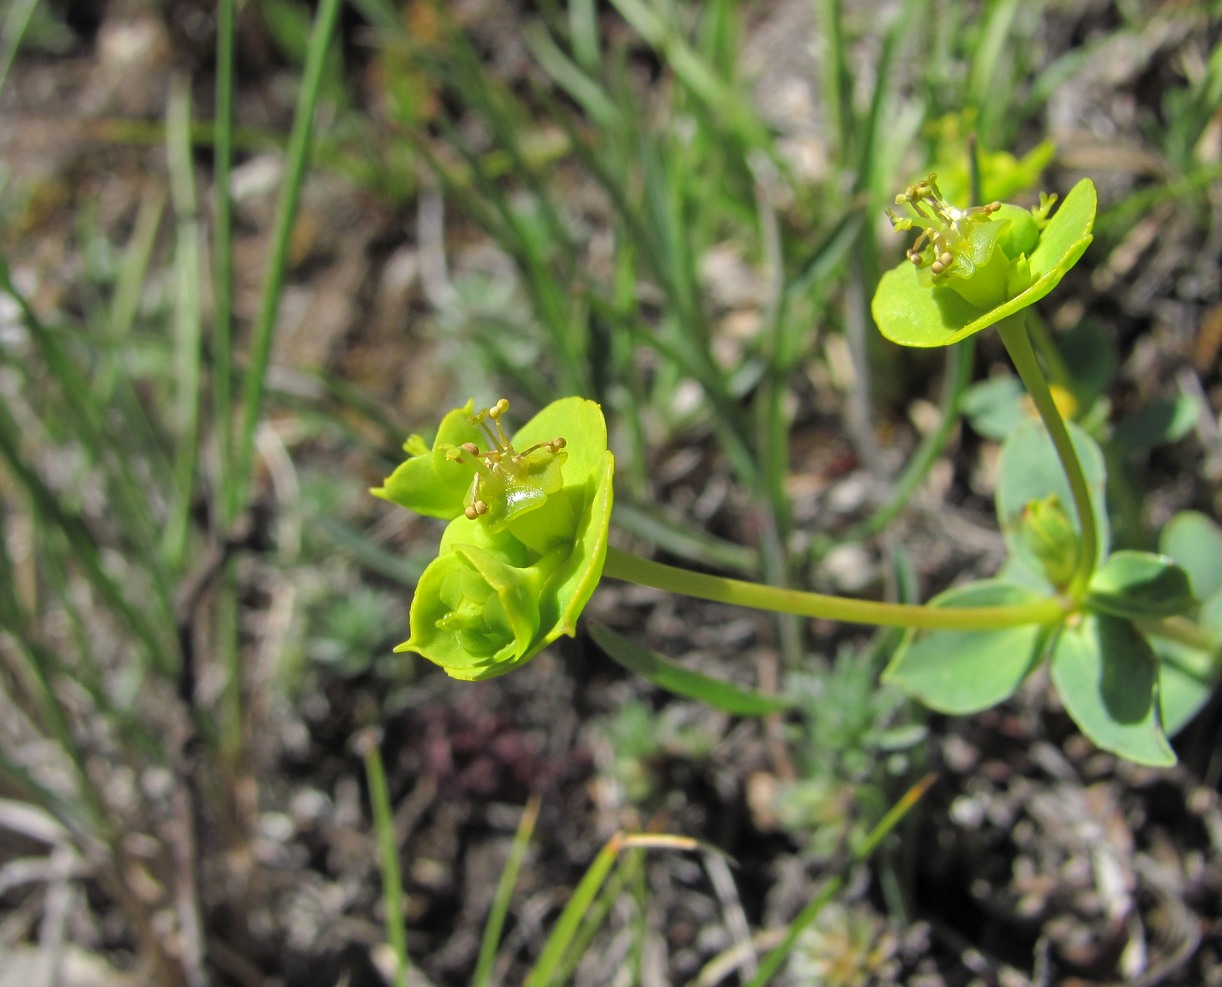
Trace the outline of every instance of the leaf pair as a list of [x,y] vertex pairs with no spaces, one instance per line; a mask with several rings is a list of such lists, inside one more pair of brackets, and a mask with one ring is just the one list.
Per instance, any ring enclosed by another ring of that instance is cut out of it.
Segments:
[[[1143,764],[1168,765],[1176,760],[1166,737],[1182,727],[1208,697],[1218,639],[1222,639],[1222,530],[1199,514],[1170,525],[1162,554],[1120,550],[1107,556],[1106,516],[1099,507],[1100,561],[1078,606],[1059,624],[908,635],[884,677],[935,710],[956,714],[974,713],[1007,699],[1042,660],[1048,659],[1051,679],[1070,716],[1097,746]],[[1029,602],[1062,591],[1054,574],[1063,570],[1057,561],[1073,551],[1078,523],[1043,525],[1041,533],[1061,531],[1062,544],[1043,540],[1035,550],[1030,535],[1031,505],[1068,502],[1067,482],[1045,430],[1033,421],[1018,428],[1002,446],[996,506],[1010,556],[999,577],[954,588],[936,598],[930,605],[968,607]],[[1215,638],[1211,647],[1191,647],[1156,636],[1157,622],[1189,612],[1195,605],[1195,597],[1211,594],[1203,615]],[[1071,426],[1071,434],[1097,505],[1101,505],[1105,477],[1102,453],[1086,434]],[[1193,545],[1215,545],[1191,558]]]

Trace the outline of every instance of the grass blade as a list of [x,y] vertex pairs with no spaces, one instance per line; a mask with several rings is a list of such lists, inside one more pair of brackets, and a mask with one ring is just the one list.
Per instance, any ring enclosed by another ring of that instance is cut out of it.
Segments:
[[186,552],[199,452],[202,386],[201,235],[189,137],[191,110],[190,95],[185,80],[178,78],[171,89],[167,119],[167,149],[176,219],[174,334],[176,377],[174,390],[177,404],[172,425],[177,435],[171,513],[164,530],[163,553],[171,572],[182,571]]
[[[825,906],[841,891],[846,881],[848,865],[841,872],[829,880],[822,890],[806,905],[790,925],[783,940],[764,958],[756,975],[748,983],[745,987],[764,987],[778,971],[793,949],[801,933],[814,921]],[[932,774],[926,776],[909,790],[871,831],[862,843],[852,852],[852,863],[859,863],[869,858],[882,840],[893,830],[934,782],[935,778]]]
[[407,987],[410,966],[407,950],[404,900],[397,845],[385,773],[376,740],[373,736],[367,736],[364,760],[379,851],[383,888],[383,902],[387,938],[396,961],[393,987]]
[[234,37],[236,0],[219,0],[217,11],[216,100],[213,129],[214,195],[213,299],[212,368],[214,413],[217,425],[215,432],[222,506],[239,497],[239,492],[231,490],[236,474],[229,468],[232,461],[233,414],[232,391],[233,358],[232,352],[234,269],[233,246],[233,205],[231,191],[234,127],[233,103],[235,68]]
[[475,972],[472,979],[472,987],[487,987],[491,979],[493,965],[512,897],[512,893],[537,821],[541,803],[536,796],[530,800],[523,814],[516,832],[509,857],[499,879],[490,913],[485,926]]
[[224,516],[230,524],[243,510],[253,464],[255,436],[260,417],[277,315],[286,273],[291,236],[298,210],[310,150],[314,119],[330,46],[342,0],[321,0],[311,34],[302,83],[287,151],[284,182],[276,210],[268,269],[253,332],[251,353],[244,380],[242,413]]
[[547,940],[538,960],[525,980],[525,987],[548,987],[559,982],[557,975],[585,917],[590,910],[622,851],[633,847],[690,850],[698,849],[700,844],[693,839],[670,835],[628,834],[618,833],[605,844],[576,887]]

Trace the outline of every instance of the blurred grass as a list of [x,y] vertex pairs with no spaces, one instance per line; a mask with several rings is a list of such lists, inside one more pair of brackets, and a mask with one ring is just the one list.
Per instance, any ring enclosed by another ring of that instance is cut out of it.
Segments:
[[[75,218],[90,255],[80,311],[40,316],[0,257],[0,290],[16,304],[17,342],[0,344],[0,596],[3,790],[45,807],[92,853],[153,969],[184,982],[202,981],[200,955],[171,955],[151,919],[166,902],[141,899],[120,834],[128,823],[94,747],[130,772],[167,768],[193,804],[176,817],[178,837],[192,843],[196,812],[237,844],[249,836],[242,793],[253,716],[247,707],[253,589],[246,564],[268,551],[256,500],[265,460],[257,442],[272,412],[292,416],[308,437],[333,436],[385,472],[408,425],[359,384],[321,372],[306,397],[275,385],[269,371],[306,170],[316,139],[320,161],[396,205],[441,202],[509,259],[511,274],[457,272],[430,297],[429,321],[464,359],[463,380],[493,381],[536,406],[564,393],[592,396],[608,409],[619,463],[617,526],[679,558],[780,584],[805,582],[808,564],[839,544],[872,538],[898,515],[950,443],[972,354],[956,350],[941,396],[940,423],[900,469],[878,448],[879,416],[894,416],[895,393],[927,387],[877,341],[867,307],[875,280],[901,247],[875,236],[890,193],[938,159],[967,157],[967,145],[947,149],[945,134],[973,132],[985,148],[1022,148],[1042,138],[1046,104],[1098,48],[1049,53],[1038,32],[1046,5],[1006,0],[980,5],[906,0],[877,25],[838,0],[814,4],[820,99],[813,108],[826,160],[804,171],[788,151],[782,124],[760,115],[742,65],[746,28],[739,3],[542,2],[521,37],[530,69],[509,85],[489,52],[445,5],[356,2],[385,109],[380,116],[352,95],[352,73],[335,38],[341,2],[260,4],[258,14],[301,75],[262,291],[250,326],[235,317],[234,215],[229,193],[235,146],[252,146],[236,122],[235,0],[218,3],[215,119],[198,121],[186,78],[168,91],[164,125],[110,120],[111,132],[164,140],[167,174],[150,183],[127,237],[116,243],[88,208]],[[344,676],[368,673],[374,646],[390,588],[412,583],[421,563],[349,517],[335,483],[359,488],[364,479],[289,460],[305,491],[296,520],[305,548],[276,556],[287,580],[308,573],[315,595],[344,597],[309,608],[307,658]],[[1222,99],[1222,48],[1186,62],[1188,81],[1161,107],[1166,122],[1147,136],[1161,172],[1100,217],[1100,237],[1113,239],[1159,202],[1201,216],[1220,163],[1203,150]],[[847,531],[810,534],[793,519],[791,434],[815,416],[811,391],[831,384],[861,461],[877,480],[870,513]],[[744,515],[713,531],[667,500],[659,459],[687,446],[726,466]],[[0,86],[36,11],[30,2],[10,7],[0,50]],[[204,908],[188,869],[157,874],[184,917]],[[709,261],[729,255],[755,287],[747,303],[730,296]],[[811,664],[801,627],[782,620],[777,635],[788,669]],[[612,901],[588,899],[593,926],[566,912],[568,941],[591,935]],[[539,960],[545,975],[563,968],[558,946]],[[211,187],[201,186],[200,145],[210,149]],[[1140,34],[1149,24],[1131,14],[1117,31]],[[332,584],[327,555],[340,554],[347,566]],[[221,681],[200,689],[202,664]],[[630,869],[616,892],[644,880]]]

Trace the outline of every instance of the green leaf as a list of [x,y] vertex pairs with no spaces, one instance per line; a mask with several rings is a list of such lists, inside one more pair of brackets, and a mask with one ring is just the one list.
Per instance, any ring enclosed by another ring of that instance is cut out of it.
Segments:
[[1192,511],[1185,511],[1174,516],[1161,533],[1159,547],[1163,554],[1175,560],[1188,574],[1195,595],[1202,600],[1222,589],[1222,527],[1206,515]]
[[593,623],[589,629],[592,638],[612,659],[628,670],[643,677],[664,690],[683,697],[700,701],[712,707],[737,716],[760,716],[791,709],[794,703],[783,698],[766,696],[685,668],[641,646],[601,624]]
[[[1151,635],[1149,640],[1160,661],[1159,691],[1164,729],[1169,736],[1174,736],[1188,724],[1209,699],[1217,682],[1220,670],[1217,649],[1213,651],[1190,647],[1177,641]],[[1202,604],[1200,623],[1214,634],[1216,641],[1222,642],[1222,590],[1218,590]]]
[[1187,435],[1195,425],[1201,411],[1201,403],[1197,397],[1181,393],[1174,398],[1156,401],[1133,416],[1116,424],[1113,434],[1112,442],[1117,452],[1126,455],[1144,452],[1161,445],[1173,443]]
[[1096,611],[1133,620],[1149,620],[1178,615],[1188,610],[1195,602],[1187,573],[1167,556],[1122,549],[1112,554],[1093,575],[1088,588],[1087,605]]
[[[1023,515],[1028,504],[1055,495],[1062,505],[1073,505],[1072,492],[1047,431],[1040,422],[1027,421],[1010,435],[1002,447],[995,500],[998,519],[1011,557],[1034,574],[1043,575],[1043,565],[1023,536]],[[1099,562],[1105,557],[1109,541],[1109,527],[1104,495],[1105,469],[1103,456],[1094,440],[1072,423],[1068,423],[1068,429],[1092,495],[1099,539]],[[1079,533],[1081,528],[1075,516],[1072,520],[1074,530]]]
[[1115,335],[1110,329],[1091,319],[1084,319],[1066,332],[1058,334],[1057,345],[1069,377],[1068,382],[1079,409],[1087,409],[1106,392],[1115,374],[1118,359]]
[[1086,614],[1076,627],[1065,627],[1054,644],[1050,665],[1052,679],[1067,711],[1084,734],[1097,746],[1134,762],[1155,766],[1172,766],[1177,760],[1161,726],[1157,696],[1157,656],[1129,621],[1106,615]]
[[965,391],[961,404],[962,412],[976,432],[982,436],[998,441],[1003,440],[1028,418],[1023,411],[1022,401],[1025,391],[1020,380],[1014,375],[1004,375],[975,383]]
[[[882,677],[937,711],[954,714],[970,714],[990,707],[1010,697],[1040,659],[1048,629],[1036,624],[991,630],[910,632]],[[997,580],[985,580],[952,589],[931,600],[929,605],[965,607],[1018,604],[1042,599],[1042,594]]]
[[872,312],[882,334],[897,344],[915,347],[933,347],[950,345],[987,328],[1037,302],[1053,290],[1067,271],[1078,261],[1090,243],[1097,202],[1095,189],[1089,179],[1082,179],[1070,192],[1042,232],[1038,244],[1027,260],[1030,268],[1031,283],[1025,290],[986,311],[970,305],[953,289],[942,286],[923,287],[920,282],[918,269],[907,260],[883,275],[872,303]]

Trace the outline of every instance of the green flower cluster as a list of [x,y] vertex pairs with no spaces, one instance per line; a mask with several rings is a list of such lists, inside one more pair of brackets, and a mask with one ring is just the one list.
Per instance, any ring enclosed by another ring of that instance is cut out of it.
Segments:
[[1026,308],[1047,295],[1082,255],[1091,241],[1096,208],[1096,189],[1086,178],[1071,190],[1056,213],[1050,216],[1056,197],[1042,195],[1038,206],[1030,210],[998,202],[962,210],[950,204],[940,192],[934,174],[897,195],[894,202],[908,211],[904,217],[891,212],[892,225],[897,231],[920,230],[919,237],[907,253],[908,260],[882,276],[872,304],[873,315],[883,335],[902,346],[927,347],[951,345]]
[[561,635],[574,635],[577,619],[598,582],[605,562],[612,498],[613,455],[608,451],[605,422],[598,404],[579,398],[566,398],[549,404],[509,440],[500,421],[509,407],[506,400],[474,415],[472,402],[444,416],[432,447],[415,434],[403,446],[409,456],[373,494],[415,511],[448,520],[437,557],[422,573],[410,610],[410,638],[395,650],[418,652],[458,679],[479,680],[498,676],[524,663]]

